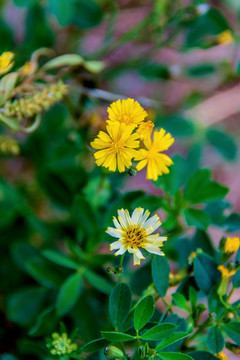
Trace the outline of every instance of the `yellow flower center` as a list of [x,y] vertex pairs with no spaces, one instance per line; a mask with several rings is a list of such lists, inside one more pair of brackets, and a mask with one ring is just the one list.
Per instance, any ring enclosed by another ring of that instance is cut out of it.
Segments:
[[146,239],[146,232],[145,228],[140,227],[139,223],[138,225],[130,225],[126,230],[124,236],[124,244],[125,246],[134,248],[137,247],[141,247],[145,241]]
[[116,142],[112,142],[112,146],[115,152],[117,152],[121,151],[124,147],[125,143],[121,140],[120,140]]
[[126,113],[122,113],[121,121],[127,124],[131,123],[132,121],[132,119],[130,115]]

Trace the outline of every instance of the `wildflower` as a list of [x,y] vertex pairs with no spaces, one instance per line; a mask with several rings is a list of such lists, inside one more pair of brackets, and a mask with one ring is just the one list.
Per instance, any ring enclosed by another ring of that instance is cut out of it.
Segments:
[[148,122],[144,122],[140,124],[137,130],[138,131],[136,131],[140,138],[140,140],[145,140],[143,139],[149,136],[151,136],[152,130],[154,126],[153,122],[151,121],[146,121]]
[[236,273],[236,270],[230,270],[227,268],[223,266],[225,265],[220,265],[219,264],[218,269],[221,273],[222,277],[222,279],[228,279]]
[[228,357],[224,354],[225,353],[221,351],[221,352],[213,355],[217,356],[219,359],[224,360],[228,360]]
[[51,348],[50,352],[54,355],[60,355],[69,354],[76,350],[77,350],[77,344],[73,343],[72,343],[71,339],[69,339],[66,333],[63,333],[61,336],[57,333],[53,333],[52,336],[53,340],[49,342],[48,342],[47,346]]
[[108,122],[113,121],[124,123],[127,125],[133,124],[136,126],[135,127],[142,122],[146,118],[148,114],[147,113],[141,106],[138,102],[133,100],[134,99],[127,99],[123,100],[119,100],[115,102],[113,102],[107,110],[109,115],[109,119]]
[[168,167],[173,164],[172,160],[165,154],[160,153],[166,150],[171,146],[174,141],[170,133],[166,133],[165,129],[160,129],[159,131],[155,131],[153,137],[153,142],[149,136],[144,139],[144,143],[147,149],[140,149],[134,159],[137,161],[141,161],[137,164],[136,168],[138,171],[142,169],[147,165],[147,179],[157,180],[159,176],[165,173],[169,173]]
[[20,149],[19,145],[14,138],[4,135],[0,135],[0,153],[7,154],[18,155],[20,151]]
[[125,209],[118,210],[118,220],[113,216],[113,222],[116,228],[108,227],[106,231],[111,236],[118,238],[118,240],[114,242],[110,245],[110,250],[118,250],[115,254],[115,256],[124,254],[127,251],[133,254],[134,261],[134,265],[139,265],[141,259],[145,259],[140,250],[141,247],[151,253],[164,256],[164,253],[160,249],[161,246],[163,246],[163,241],[167,241],[167,237],[159,237],[159,233],[152,235],[152,233],[162,224],[157,214],[148,219],[150,212],[139,207],[134,210],[131,217],[130,216],[128,210],[123,210]]
[[139,147],[139,140],[138,142],[139,135],[135,133],[133,134],[134,125],[127,126],[126,124],[117,122],[113,122],[107,126],[107,133],[102,131],[99,132],[98,135],[90,145],[95,149],[100,150],[96,152],[95,151],[94,155],[97,165],[109,168],[110,171],[116,171],[116,167],[120,172],[125,172],[125,168],[129,168],[132,164],[132,158],[138,153],[135,149]]
[[240,246],[240,241],[239,237],[232,237],[234,238],[227,237],[227,238],[224,245],[224,253],[233,253],[237,252]]
[[217,34],[217,39],[216,39],[218,44],[228,45],[233,43],[234,41],[232,34],[232,33],[229,29],[224,31],[223,32],[218,35]]
[[14,56],[14,53],[10,52],[3,52],[1,56],[0,57],[0,76],[10,71],[14,64],[13,60]]

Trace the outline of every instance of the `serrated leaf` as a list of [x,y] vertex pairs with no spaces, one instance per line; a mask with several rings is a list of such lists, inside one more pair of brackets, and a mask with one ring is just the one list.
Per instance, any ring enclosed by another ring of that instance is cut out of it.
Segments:
[[176,333],[172,335],[166,339],[162,340],[157,346],[155,350],[158,352],[159,351],[163,349],[172,344],[173,344],[179,340],[186,338],[190,334],[187,332],[176,332]]
[[148,295],[141,300],[136,307],[134,313],[134,327],[136,330],[137,331],[141,330],[151,318],[154,312],[154,300],[152,296],[153,295]]
[[177,306],[181,309],[187,312],[188,314],[190,311],[189,306],[187,301],[185,297],[180,293],[176,292],[177,293],[172,294],[173,304]]
[[75,304],[80,294],[80,292],[82,281],[82,275],[78,273],[76,273],[67,278],[67,279],[60,288],[57,299],[56,304],[57,311],[59,315],[63,315],[66,313],[71,310],[71,309]]
[[113,342],[119,342],[132,341],[137,339],[134,336],[127,334],[119,332],[102,331],[101,333],[104,339],[106,339]]
[[218,326],[212,326],[209,330],[207,340],[207,344],[209,348],[213,353],[217,353],[221,352],[224,347],[224,339],[220,329]]
[[170,268],[167,259],[163,256],[155,256],[154,260],[152,262],[152,276],[154,284],[158,292],[161,297],[165,296],[167,290],[169,285],[169,278]]
[[176,326],[173,324],[162,323],[153,327],[142,334],[141,337],[144,340],[160,340],[168,336],[175,330]]
[[128,285],[124,283],[120,283],[115,286],[110,296],[109,303],[109,312],[110,316],[113,326],[117,329],[121,327],[121,326],[125,321],[126,320],[130,310],[132,302],[132,298],[131,291]]

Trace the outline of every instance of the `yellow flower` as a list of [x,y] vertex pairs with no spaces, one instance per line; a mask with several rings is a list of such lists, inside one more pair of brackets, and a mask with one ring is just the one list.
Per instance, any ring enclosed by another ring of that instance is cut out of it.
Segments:
[[14,56],[14,53],[10,52],[3,52],[1,56],[0,57],[0,76],[10,71],[14,64],[13,60]]
[[150,136],[151,136],[152,130],[154,126],[153,122],[151,121],[146,121],[148,122],[144,122],[140,124],[136,132],[139,134],[140,140],[142,140],[147,137]]
[[240,246],[240,241],[239,237],[232,237],[234,238],[227,237],[227,238],[224,245],[224,252],[227,253],[233,253],[237,252]]
[[147,149],[143,149],[139,150],[137,154],[133,160],[140,161],[135,168],[139,171],[147,165],[147,179],[157,180],[159,176],[165,173],[169,173],[168,167],[173,164],[172,160],[165,154],[160,153],[166,150],[171,146],[174,141],[170,133],[166,133],[165,129],[160,129],[159,131],[155,131],[153,136],[153,140],[152,142],[150,136],[144,139],[144,143]]
[[116,228],[108,227],[106,231],[109,235],[119,239],[110,245],[110,250],[118,250],[115,254],[115,256],[124,254],[127,251],[133,254],[134,265],[139,265],[141,259],[145,259],[140,249],[141,247],[151,253],[164,256],[164,253],[160,249],[161,246],[163,246],[163,241],[167,241],[167,237],[161,237],[157,234],[151,235],[161,224],[161,222],[157,214],[148,219],[150,212],[139,207],[134,210],[131,217],[128,211],[123,209],[118,210],[118,220],[113,216],[113,222]]
[[225,353],[221,351],[221,352],[213,355],[217,356],[219,359],[224,360],[228,360],[228,357],[224,354]]
[[124,123],[128,125],[134,123],[135,127],[140,123],[146,118],[148,114],[147,113],[141,106],[138,102],[133,100],[134,99],[126,99],[124,100],[119,100],[115,102],[113,102],[107,110],[109,115],[109,119],[108,122],[113,121]]
[[57,333],[53,333],[52,336],[53,340],[48,343],[47,346],[51,348],[50,350],[51,354],[56,355],[60,355],[71,354],[72,352],[77,350],[77,344],[73,343],[72,342],[70,338],[69,339],[66,333],[63,333],[61,336]]
[[132,158],[138,153],[135,149],[139,147],[139,140],[138,142],[139,135],[135,133],[133,135],[132,132],[135,126],[131,125],[127,126],[126,124],[117,122],[111,122],[107,127],[107,133],[100,131],[98,135],[90,145],[95,149],[100,150],[96,152],[95,151],[94,155],[97,165],[109,168],[110,171],[116,171],[116,168],[118,168],[119,172],[124,172],[125,168],[129,168],[132,164]]
[[233,33],[229,30],[226,30],[224,31],[217,36],[217,41],[219,44],[223,44],[228,45],[233,43],[234,41],[232,34]]
[[224,279],[228,279],[236,273],[236,270],[227,270],[229,269],[223,266],[225,265],[219,265],[218,268],[219,271],[221,272],[223,280]]

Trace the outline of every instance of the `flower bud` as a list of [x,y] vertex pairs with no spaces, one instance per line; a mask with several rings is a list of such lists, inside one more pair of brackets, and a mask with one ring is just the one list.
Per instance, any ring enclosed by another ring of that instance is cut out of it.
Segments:
[[104,353],[107,358],[112,359],[118,359],[125,358],[125,357],[122,351],[118,348],[114,346],[110,346],[106,348],[105,347]]

